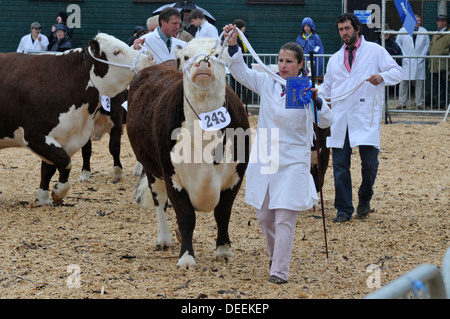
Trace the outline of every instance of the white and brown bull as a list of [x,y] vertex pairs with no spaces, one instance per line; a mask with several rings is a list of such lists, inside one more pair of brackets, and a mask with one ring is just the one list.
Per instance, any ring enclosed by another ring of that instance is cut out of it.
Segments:
[[[212,39],[203,38],[190,41],[184,49],[178,48],[176,52],[177,62],[169,61],[146,69],[139,73],[132,82],[129,89],[127,129],[129,139],[138,161],[143,164],[144,172],[136,188],[135,198],[144,207],[149,208],[154,205],[157,214],[158,224],[157,247],[164,248],[170,246],[172,242],[166,215],[166,204],[170,201],[176,213],[178,228],[177,236],[181,243],[181,249],[177,265],[184,268],[195,267],[194,252],[192,242],[197,211],[207,213],[213,211],[218,230],[216,245],[216,257],[226,259],[232,256],[228,227],[233,203],[242,183],[248,160],[250,136],[247,115],[240,100],[226,83],[225,72],[225,64],[221,59],[221,47]],[[207,124],[215,126],[218,122],[220,126],[210,129]],[[231,122],[222,122],[226,117]]]
[[[94,117],[100,105],[100,97],[104,95],[112,97],[125,90],[137,72],[144,68],[154,64],[154,60],[130,48],[123,42],[109,35],[100,33],[86,47],[55,54],[29,55],[17,53],[0,53],[0,149],[10,147],[24,147],[32,151],[42,159],[41,172],[41,180],[36,201],[36,205],[52,205],[52,200],[57,203],[61,202],[70,188],[69,177],[71,166],[71,157],[87,143],[91,134],[94,122]],[[52,191],[52,199],[49,193],[49,183],[57,169],[59,173],[59,179]]]

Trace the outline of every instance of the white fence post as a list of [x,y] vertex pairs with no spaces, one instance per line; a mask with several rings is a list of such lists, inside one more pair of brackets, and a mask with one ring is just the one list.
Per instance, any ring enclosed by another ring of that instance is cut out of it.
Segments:
[[447,297],[448,298],[450,299],[450,249],[448,249],[444,257],[442,265],[442,274]]
[[442,299],[446,299],[446,293],[441,272],[439,270],[436,266],[429,264],[423,264],[378,290],[373,293],[368,295],[365,299],[388,299],[407,298],[411,291],[417,299],[419,296],[419,291],[422,291],[423,298]]

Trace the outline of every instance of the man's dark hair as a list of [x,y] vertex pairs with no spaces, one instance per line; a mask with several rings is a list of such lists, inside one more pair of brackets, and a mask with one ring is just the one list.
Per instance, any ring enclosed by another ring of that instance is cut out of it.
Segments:
[[198,18],[202,20],[205,19],[205,16],[202,10],[197,8],[197,9],[192,10],[190,14],[189,19],[190,21]]
[[244,20],[240,19],[235,19],[232,24],[236,25],[237,28],[241,29],[246,26],[246,22]]
[[338,16],[336,23],[336,28],[339,32],[338,25],[339,23],[343,23],[347,21],[351,21],[350,22],[356,32],[357,30],[359,35],[362,30],[362,25],[358,18],[352,13],[347,12]]
[[161,21],[169,22],[172,16],[176,16],[180,18],[181,20],[181,13],[176,9],[172,7],[170,7],[163,9],[159,14],[158,21],[160,28],[162,25]]

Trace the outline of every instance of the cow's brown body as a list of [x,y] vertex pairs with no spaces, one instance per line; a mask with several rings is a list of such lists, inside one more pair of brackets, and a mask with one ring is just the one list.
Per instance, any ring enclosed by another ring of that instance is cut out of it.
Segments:
[[[153,60],[143,56],[136,57],[136,51],[129,48],[125,43],[105,34],[99,34],[89,43],[89,47],[69,51],[59,54],[28,55],[16,53],[0,54],[0,145],[0,149],[10,147],[26,147],[36,154],[42,159],[41,172],[41,180],[37,198],[37,205],[51,205],[52,201],[49,196],[49,182],[57,169],[60,175],[57,185],[53,188],[52,197],[54,202],[61,202],[70,187],[68,180],[71,167],[71,158],[88,140],[92,131],[94,115],[98,108],[101,95],[115,96],[125,89],[136,73],[129,68],[112,67],[106,62],[129,63],[135,58],[135,66],[139,65],[139,69],[153,64]],[[104,61],[94,60],[93,56]]]
[[[181,237],[181,247],[178,265],[185,267],[194,266],[193,255],[192,238],[195,225],[195,211],[206,211],[208,206],[208,200],[215,204],[216,195],[212,190],[220,183],[219,201],[213,209],[218,228],[218,234],[216,244],[218,257],[229,257],[228,253],[221,254],[230,247],[230,240],[228,232],[228,225],[233,203],[241,185],[248,161],[249,143],[249,137],[245,139],[245,160],[238,163],[197,163],[176,165],[172,162],[171,153],[177,141],[173,138],[173,132],[182,127],[189,127],[195,112],[186,106],[186,95],[185,88],[187,84],[183,82],[183,74],[179,72],[173,62],[165,63],[147,68],[137,75],[130,85],[128,106],[127,129],[130,142],[138,160],[143,166],[158,214],[163,214],[165,219],[165,207],[169,198],[176,213],[178,226]],[[249,129],[249,124],[245,110],[241,102],[229,86],[224,85],[225,103],[231,116],[231,122],[226,129]],[[158,244],[162,246],[170,243],[170,239],[158,239]],[[192,193],[199,188],[205,191],[204,197]],[[232,140],[232,147],[237,148],[236,140]],[[214,185],[206,176],[217,180]],[[191,101],[194,109],[197,105],[197,101]],[[198,187],[192,184],[202,184],[205,188]],[[190,256],[192,261],[185,260],[186,256]],[[197,197],[202,197],[203,201],[196,201]],[[164,208],[164,213],[158,210]],[[218,182],[216,176],[220,175]],[[211,190],[211,196],[207,195]],[[209,99],[215,98],[210,95]],[[226,136],[223,141],[227,140]]]

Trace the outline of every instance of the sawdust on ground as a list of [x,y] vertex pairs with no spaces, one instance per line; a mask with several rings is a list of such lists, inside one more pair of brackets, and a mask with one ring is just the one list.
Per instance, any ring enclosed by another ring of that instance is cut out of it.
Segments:
[[[329,259],[326,254],[321,210],[300,212],[298,220],[289,281],[286,285],[275,285],[268,282],[269,263],[262,234],[255,218],[254,209],[244,202],[244,186],[234,204],[230,227],[234,258],[226,263],[214,261],[216,228],[212,214],[198,213],[194,239],[197,268],[188,270],[176,268],[180,245],[174,236],[174,247],[166,251],[155,251],[157,229],[156,214],[141,209],[132,198],[138,177],[132,176],[135,160],[125,132],[123,137],[121,158],[124,168],[124,181],[112,184],[112,160],[108,151],[108,136],[93,145],[91,183],[77,182],[81,166],[81,151],[73,157],[73,169],[70,178],[72,186],[62,206],[30,208],[39,187],[40,163],[39,157],[24,149],[1,150],[0,166],[0,298],[109,298],[151,298],[268,299],[348,299],[361,298],[374,291],[371,267],[378,267],[381,284],[386,284],[423,263],[440,264],[449,245],[450,169],[449,155],[450,126],[439,117],[424,119],[417,125],[417,117],[394,115],[394,124],[382,125],[379,175],[376,182],[371,214],[367,219],[338,224],[331,222],[335,216],[333,205],[334,192],[331,160],[327,171],[323,195]],[[358,153],[356,149],[352,160],[353,188],[356,195],[360,179],[360,163]],[[176,227],[174,212],[168,209],[169,222],[173,235]],[[254,126],[258,115],[252,115],[249,119]]]

